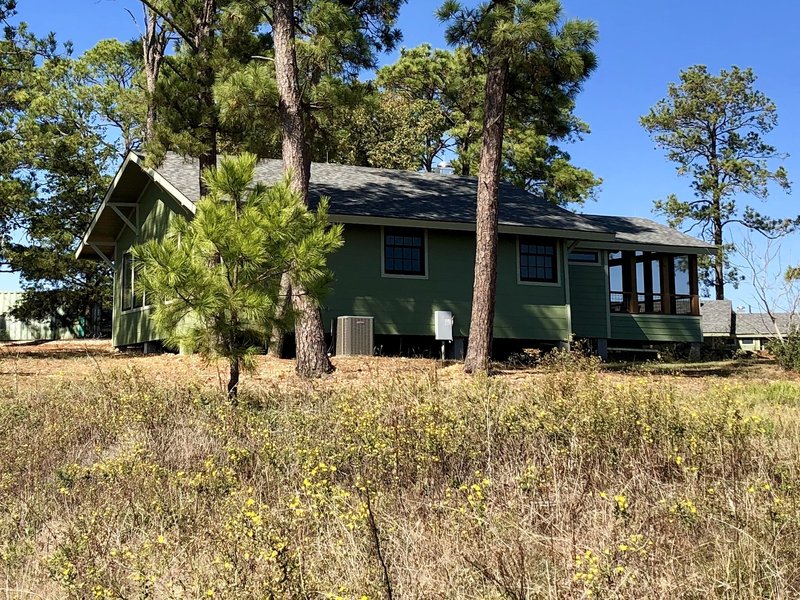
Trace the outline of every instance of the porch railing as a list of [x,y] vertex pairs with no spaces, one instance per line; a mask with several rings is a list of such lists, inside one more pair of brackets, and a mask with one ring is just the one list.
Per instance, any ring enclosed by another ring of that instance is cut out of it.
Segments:
[[630,292],[610,291],[610,309],[612,313],[665,314],[699,316],[700,310],[699,295],[686,294],[636,293]]

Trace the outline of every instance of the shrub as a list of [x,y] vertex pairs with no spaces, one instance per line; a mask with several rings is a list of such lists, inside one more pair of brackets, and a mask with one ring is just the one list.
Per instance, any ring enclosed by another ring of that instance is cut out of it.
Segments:
[[800,332],[792,332],[782,340],[778,339],[774,339],[769,342],[767,348],[770,353],[774,356],[779,365],[788,370],[800,372]]

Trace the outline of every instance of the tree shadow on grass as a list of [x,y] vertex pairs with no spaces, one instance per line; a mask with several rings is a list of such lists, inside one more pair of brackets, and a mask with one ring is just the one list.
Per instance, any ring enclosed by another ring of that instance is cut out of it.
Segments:
[[603,365],[603,370],[608,372],[627,373],[638,373],[654,375],[666,375],[699,378],[708,377],[718,377],[722,378],[735,377],[745,377],[757,375],[766,367],[773,367],[777,364],[771,359],[737,359],[723,361],[672,363],[660,363],[652,361],[640,362],[623,362],[607,363]]
[[87,357],[120,358],[127,356],[125,354],[114,352],[110,344],[87,343],[82,340],[75,340],[54,342],[50,340],[35,340],[28,342],[20,342],[8,343],[0,345],[0,359],[40,359],[45,360],[83,358]]

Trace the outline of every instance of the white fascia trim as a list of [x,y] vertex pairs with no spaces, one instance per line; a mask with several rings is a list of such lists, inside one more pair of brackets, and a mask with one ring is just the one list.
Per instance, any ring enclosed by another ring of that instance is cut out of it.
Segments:
[[132,157],[132,162],[134,162],[160,186],[177,200],[190,214],[195,214],[196,210],[196,205],[156,170],[151,168],[147,168],[143,166],[141,158],[136,154],[132,152],[128,155]]
[[135,154],[131,151],[129,151],[116,173],[103,200],[95,212],[92,220],[86,231],[78,248],[75,253],[75,257],[78,258],[85,246],[89,245],[88,239],[97,223],[109,200],[116,188],[123,173],[129,162],[132,162],[131,158]]

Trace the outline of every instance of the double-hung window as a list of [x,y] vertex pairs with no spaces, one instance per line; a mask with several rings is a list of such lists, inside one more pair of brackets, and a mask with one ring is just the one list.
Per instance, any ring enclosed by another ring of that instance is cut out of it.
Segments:
[[122,310],[130,310],[133,306],[133,264],[132,255],[126,252],[123,256],[121,278],[121,306]]
[[399,275],[424,277],[426,273],[425,246],[425,233],[423,229],[403,228],[384,228],[383,270],[385,275]]

